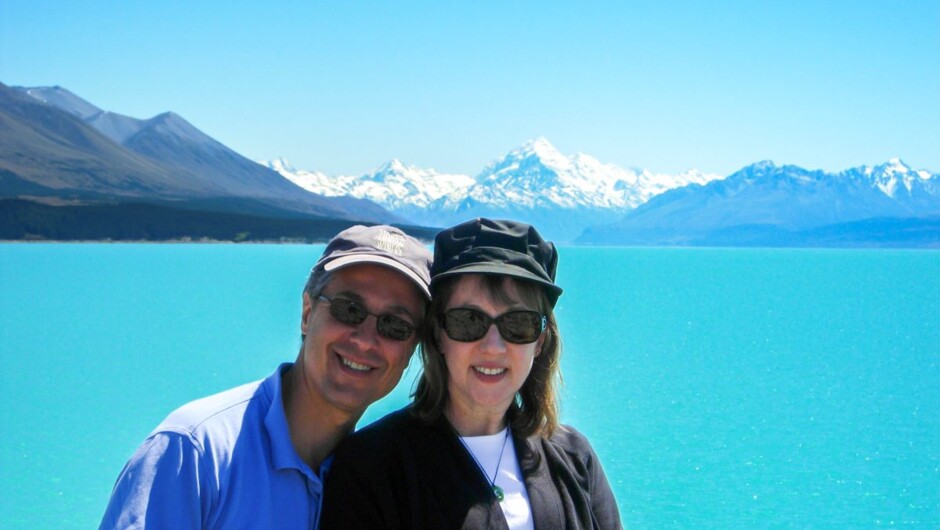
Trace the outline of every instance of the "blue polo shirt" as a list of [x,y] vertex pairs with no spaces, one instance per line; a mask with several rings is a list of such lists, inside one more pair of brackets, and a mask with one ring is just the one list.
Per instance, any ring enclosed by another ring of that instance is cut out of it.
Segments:
[[281,395],[281,376],[292,364],[284,363],[266,379],[191,402],[176,410],[158,426],[136,451],[118,477],[100,528],[199,529],[316,529],[319,519],[323,479],[333,457],[327,459],[316,474],[302,461],[292,446]]

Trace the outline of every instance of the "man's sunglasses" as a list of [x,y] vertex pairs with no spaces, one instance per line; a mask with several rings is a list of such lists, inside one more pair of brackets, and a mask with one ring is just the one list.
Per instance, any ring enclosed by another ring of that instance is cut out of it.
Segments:
[[389,314],[378,315],[370,312],[361,304],[345,298],[337,297],[330,298],[320,293],[317,298],[328,303],[330,315],[339,322],[351,326],[356,326],[362,323],[369,315],[376,316],[376,328],[379,335],[397,341],[406,341],[415,333],[415,326],[407,321],[397,316]]
[[545,327],[547,318],[539,312],[527,310],[517,310],[509,311],[494,318],[476,309],[464,308],[456,308],[445,311],[443,318],[442,325],[448,337],[454,341],[463,342],[472,342],[482,339],[487,333],[491,325],[495,323],[501,337],[507,342],[515,344],[528,344],[534,342],[538,339]]

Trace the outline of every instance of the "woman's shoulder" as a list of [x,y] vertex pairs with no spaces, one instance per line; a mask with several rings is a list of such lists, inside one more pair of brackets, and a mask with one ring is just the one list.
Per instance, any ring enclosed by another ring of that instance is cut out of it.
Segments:
[[568,425],[560,425],[550,437],[538,437],[541,448],[540,452],[546,461],[544,465],[554,474],[559,473],[566,473],[573,477],[586,489],[595,488],[595,481],[598,476],[603,476],[602,465],[589,440],[583,433]]
[[430,427],[410,413],[409,406],[391,413],[376,421],[352,433],[344,439],[337,450],[337,457],[352,451],[358,455],[374,454],[376,452],[388,452],[396,447],[403,446],[407,447],[416,438],[420,437],[421,432]]
[[541,438],[543,445],[550,446],[567,454],[580,457],[593,457],[594,451],[587,437],[575,428],[569,425],[559,425],[550,437],[546,438]]

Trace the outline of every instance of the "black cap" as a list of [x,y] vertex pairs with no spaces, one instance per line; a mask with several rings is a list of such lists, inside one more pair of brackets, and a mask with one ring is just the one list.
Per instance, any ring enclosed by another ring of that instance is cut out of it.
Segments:
[[553,307],[563,290],[554,283],[558,258],[557,250],[552,242],[545,241],[533,226],[515,221],[478,218],[444,230],[436,235],[434,249],[434,259],[431,271],[431,285],[445,277],[469,273],[506,275],[535,282],[543,286]]
[[392,268],[402,273],[412,281],[428,299],[430,299],[429,282],[430,284],[429,270],[431,262],[431,254],[424,244],[397,228],[385,225],[369,226],[356,225],[344,230],[331,239],[313,270],[321,269],[331,271],[357,264],[373,263]]

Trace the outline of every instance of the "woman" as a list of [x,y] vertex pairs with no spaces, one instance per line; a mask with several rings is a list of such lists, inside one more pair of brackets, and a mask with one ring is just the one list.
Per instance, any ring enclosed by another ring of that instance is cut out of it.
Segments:
[[552,243],[544,241],[533,227],[518,222],[476,219],[442,231],[436,237],[431,289],[433,299],[426,321],[422,349],[423,371],[411,405],[351,435],[339,448],[327,479],[321,523],[323,529],[454,529],[461,528],[612,529],[621,527],[617,505],[599,461],[585,437],[572,428],[558,425],[556,386],[559,375],[560,340],[552,308],[563,290],[554,283],[558,255]]

